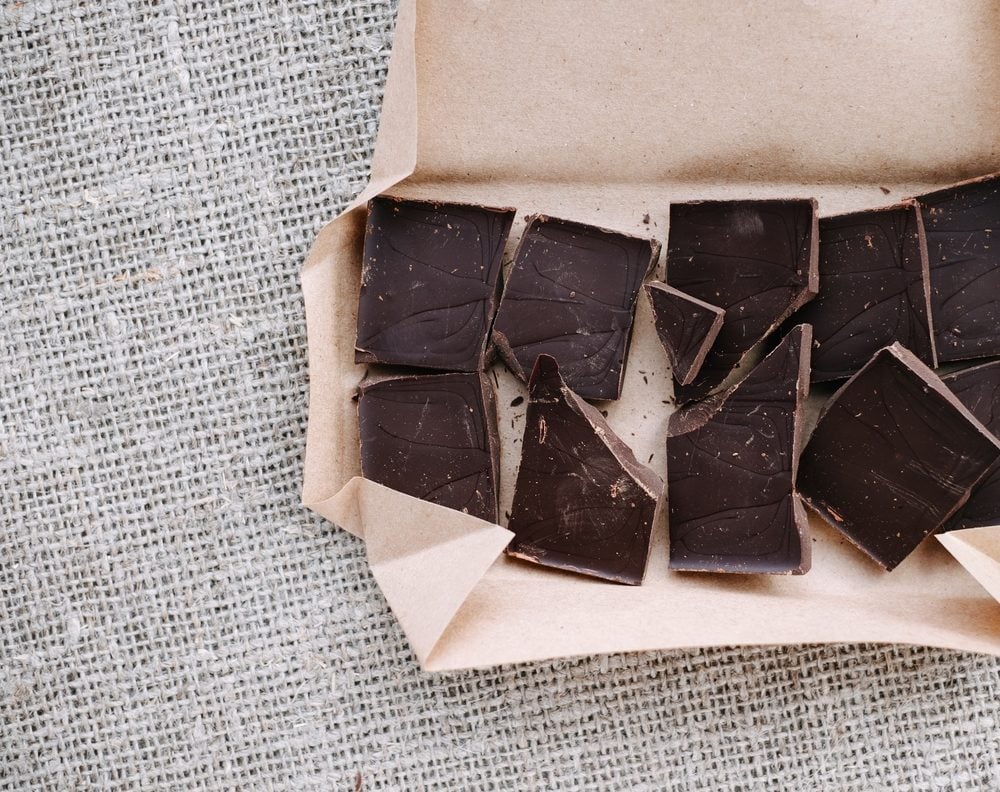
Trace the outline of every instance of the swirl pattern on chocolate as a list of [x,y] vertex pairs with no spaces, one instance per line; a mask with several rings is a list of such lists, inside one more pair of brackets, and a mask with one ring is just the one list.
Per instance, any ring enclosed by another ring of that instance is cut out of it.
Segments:
[[487,342],[499,291],[503,249],[513,221],[514,210],[455,204],[431,203],[380,196],[370,201],[365,235],[355,362],[378,363],[458,371],[480,371],[488,362],[493,350]]
[[383,379],[361,385],[358,402],[362,471],[366,478],[415,497],[468,513],[481,519],[497,523],[499,452],[495,398],[492,382],[482,373],[452,373]]

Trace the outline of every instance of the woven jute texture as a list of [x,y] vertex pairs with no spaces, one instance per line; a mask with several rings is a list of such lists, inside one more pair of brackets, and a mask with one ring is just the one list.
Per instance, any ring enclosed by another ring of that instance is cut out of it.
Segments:
[[1000,789],[1000,663],[995,659],[914,648],[852,647],[728,650],[601,657],[433,677],[421,674],[367,568],[361,543],[306,513],[298,504],[307,400],[306,338],[298,271],[313,234],[363,186],[369,165],[392,28],[392,4],[370,0],[246,0],[69,2],[24,0],[0,5],[0,771],[0,789],[355,790],[663,789]]

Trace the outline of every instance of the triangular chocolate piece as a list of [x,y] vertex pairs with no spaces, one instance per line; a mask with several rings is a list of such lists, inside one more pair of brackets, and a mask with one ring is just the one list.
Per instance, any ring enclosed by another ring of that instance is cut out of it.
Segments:
[[805,511],[794,491],[802,427],[801,411],[809,386],[809,357],[812,334],[808,324],[795,327],[776,348],[741,381],[722,396],[671,417],[667,442],[670,539],[670,567],[676,570],[741,573],[804,574],[810,568],[811,552]]
[[601,414],[577,395],[564,383],[555,359],[547,355],[538,356],[529,383],[530,392],[521,458],[508,528],[516,535],[506,551],[512,556],[549,566],[628,584],[641,584],[648,556],[651,533],[664,485],[656,474],[636,461],[633,452],[616,436]]
[[697,375],[708,351],[714,342],[722,326],[725,314],[724,310],[687,294],[664,283],[649,283],[645,287],[652,309],[657,333],[670,361],[674,378],[683,385],[690,384]]
[[778,327],[790,315],[816,295],[818,288],[818,231],[815,201],[806,199],[772,200],[707,201],[671,204],[665,281],[670,285],[726,311],[724,324],[693,383],[675,386],[674,394],[680,404],[692,402],[720,389],[752,349]]
[[815,511],[885,569],[892,570],[964,505],[970,493],[1000,459],[1000,443],[917,357],[897,343],[879,351],[870,362],[842,386],[828,402],[803,452],[798,483],[801,495]]

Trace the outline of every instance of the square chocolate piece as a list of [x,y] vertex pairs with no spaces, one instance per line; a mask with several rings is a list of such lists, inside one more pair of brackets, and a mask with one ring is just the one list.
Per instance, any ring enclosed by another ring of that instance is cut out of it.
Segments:
[[1000,355],[1000,173],[919,196],[927,241],[931,284],[931,309],[938,359],[943,362]]
[[583,398],[598,400],[619,398],[638,292],[644,279],[656,263],[660,247],[656,241],[542,215],[531,216],[514,258],[493,329],[495,346],[512,372],[525,382],[538,356],[545,353],[554,357],[568,386]]
[[719,388],[748,352],[818,292],[818,243],[816,201],[809,199],[777,200],[708,201],[671,204],[666,271],[667,284],[725,311],[723,326],[694,381],[689,385],[675,385],[675,396],[680,404],[700,399]]
[[895,342],[902,344],[930,367],[937,366],[930,320],[930,287],[926,245],[919,207],[910,200],[900,205],[819,219],[819,294],[792,317],[790,322],[805,322],[813,325],[812,382],[824,382],[848,378],[866,364],[877,351]]
[[706,356],[722,327],[725,312],[721,309],[697,299],[663,283],[654,282],[645,286],[652,310],[655,326],[659,339],[669,358],[675,380],[682,384],[690,384],[697,375]]
[[493,523],[497,522],[499,450],[495,396],[491,380],[483,373],[452,373],[380,379],[360,384],[358,405],[362,468],[365,478],[418,498],[452,508]]
[[479,371],[489,363],[492,353],[488,335],[498,296],[504,246],[514,218],[515,210],[406,200],[381,195],[370,201],[365,235],[355,358],[356,362],[389,364],[455,371]]
[[880,351],[829,400],[802,454],[797,485],[803,498],[816,512],[885,569],[892,570],[964,505],[971,492],[1000,458],[1000,444],[928,367],[906,349],[896,344]]
[[811,557],[807,515],[794,490],[801,441],[803,404],[809,389],[810,327],[806,325],[796,327],[746,377],[723,396],[715,397],[671,416],[667,440],[668,494],[670,538],[670,567],[674,570],[752,574],[803,574],[810,569]]
[[572,392],[562,378],[555,359],[540,354],[533,369],[522,450],[508,529],[515,534],[507,550],[508,554],[527,561],[635,586],[642,582],[648,558],[651,532],[657,517],[663,486],[658,476],[636,460],[630,448],[616,436],[599,411]]

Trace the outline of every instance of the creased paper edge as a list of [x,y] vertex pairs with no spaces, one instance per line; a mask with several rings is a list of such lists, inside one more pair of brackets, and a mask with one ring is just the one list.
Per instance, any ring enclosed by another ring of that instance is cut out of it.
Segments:
[[334,496],[313,509],[347,531],[364,538],[370,569],[422,667],[426,669],[426,662],[458,611],[513,537],[507,529],[446,507],[421,500],[360,477],[354,477]]
[[966,570],[970,574],[986,589],[993,598],[1000,602],[1000,554],[987,550],[979,539],[987,537],[996,543],[996,547],[1000,550],[1000,526],[991,526],[957,530],[936,535],[938,540]]
[[[365,541],[371,571],[422,667],[470,592],[505,549],[513,535],[508,530],[389,489],[355,476],[345,481],[327,475],[338,468],[336,457],[342,451],[329,442],[331,433],[343,439],[345,432],[330,432],[327,422],[318,420],[319,395],[332,385],[318,373],[334,368],[321,359],[329,352],[310,342],[307,353],[310,373],[310,398],[303,477],[302,504],[316,514]],[[351,237],[350,219],[368,200],[410,177],[417,168],[418,116],[415,40],[417,11],[416,0],[401,0],[397,13],[392,53],[390,58],[371,176],[365,188],[340,214],[321,229],[310,248],[301,273],[306,312],[307,338],[314,339],[322,335],[321,325],[332,320],[316,293],[325,293],[321,286],[322,277],[330,277]],[[469,533],[464,538],[449,537],[444,528],[438,543],[406,553],[384,554],[383,523],[365,520],[366,501],[374,496],[388,500],[403,499],[399,514],[414,515],[425,524],[429,509],[433,526],[458,522]],[[460,574],[444,577],[414,575],[413,566],[434,569],[429,560],[436,554],[447,554],[448,547],[457,543],[464,548]],[[390,149],[384,141],[391,140],[398,146]]]

